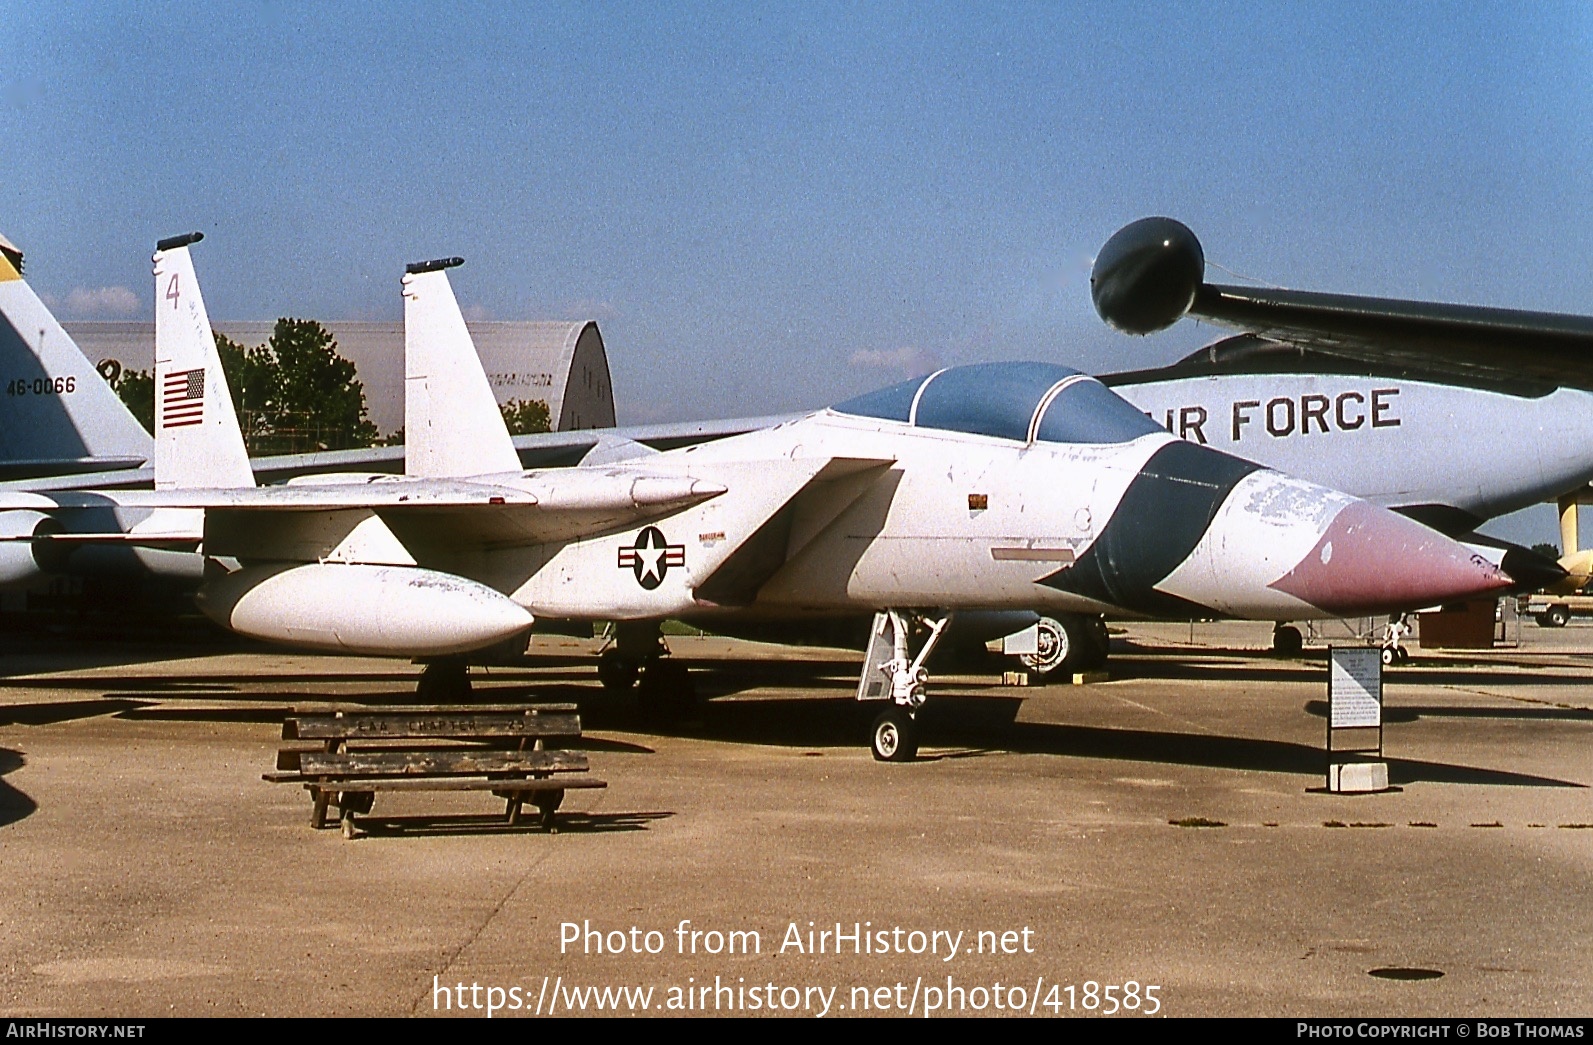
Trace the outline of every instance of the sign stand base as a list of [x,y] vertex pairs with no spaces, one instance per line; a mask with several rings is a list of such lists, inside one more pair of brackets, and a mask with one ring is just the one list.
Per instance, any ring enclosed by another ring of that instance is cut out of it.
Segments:
[[1332,793],[1372,793],[1389,791],[1388,764],[1382,761],[1330,763],[1328,769],[1327,792]]

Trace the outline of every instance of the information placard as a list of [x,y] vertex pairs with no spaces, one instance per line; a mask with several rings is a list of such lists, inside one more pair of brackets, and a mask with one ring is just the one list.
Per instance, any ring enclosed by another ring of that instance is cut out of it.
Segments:
[[1377,728],[1381,727],[1382,673],[1381,649],[1366,647],[1333,647],[1329,649],[1330,669],[1329,692],[1330,714],[1330,729],[1361,728]]

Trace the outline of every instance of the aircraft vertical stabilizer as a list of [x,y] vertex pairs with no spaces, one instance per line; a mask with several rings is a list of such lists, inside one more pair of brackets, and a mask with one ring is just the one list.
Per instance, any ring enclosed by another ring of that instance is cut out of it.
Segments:
[[255,482],[188,248],[202,237],[199,232],[160,241],[153,259],[156,313],[155,426],[155,487],[159,489],[254,487]]
[[520,471],[520,462],[451,287],[446,270],[463,262],[453,258],[410,265],[402,280],[405,316],[405,434],[406,474],[419,477],[446,478]]
[[150,457],[150,437],[22,277],[22,253],[0,237],[0,371],[6,392],[4,422],[0,427],[0,474],[10,477],[139,466]]

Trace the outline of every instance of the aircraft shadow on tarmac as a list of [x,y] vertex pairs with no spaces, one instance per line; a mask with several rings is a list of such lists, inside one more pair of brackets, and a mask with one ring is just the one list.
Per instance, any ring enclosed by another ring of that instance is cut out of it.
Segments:
[[[1144,655],[1112,656],[1111,671],[1113,680],[1153,680],[1252,683],[1326,683],[1327,672],[1326,657],[1314,662],[1297,660],[1258,661],[1259,654],[1253,651],[1240,654],[1209,650],[1191,651],[1157,651],[1155,656]],[[1451,666],[1418,660],[1405,667],[1384,672],[1384,684],[1424,686],[1483,686],[1500,683],[1501,671],[1507,671],[1510,686],[1557,687],[1584,685],[1593,680],[1593,673],[1556,666],[1554,670],[1535,667],[1523,671],[1515,664]],[[1245,664],[1229,663],[1230,657]]]
[[[1533,721],[1593,722],[1593,709],[1564,706],[1460,707],[1437,705],[1417,705],[1385,706],[1382,713],[1384,723],[1409,723],[1425,718],[1446,718]],[[1326,700],[1309,700],[1302,706],[1305,712],[1315,717],[1325,719],[1330,711]]]
[[[441,836],[495,834],[548,834],[530,817],[515,825],[508,824],[501,815],[389,816],[371,814],[358,818],[360,831],[372,836],[395,836],[408,835]],[[675,813],[663,811],[596,813],[562,810],[557,817],[556,833],[587,834],[645,831],[651,823],[670,818]]]
[[71,700],[8,705],[0,705],[0,725],[46,725],[124,713],[148,706],[147,702],[119,696],[107,695],[97,699]]
[[[37,810],[37,805],[31,797],[0,778],[0,826],[5,826],[25,818]],[[8,748],[0,748],[0,777],[19,769],[26,763],[22,753]]]
[[[922,741],[927,748],[952,747],[949,754],[926,753],[922,758],[969,758],[1004,752],[1140,762],[1247,771],[1277,772],[1319,778],[1325,776],[1327,756],[1322,747],[1283,741],[1123,728],[1110,728],[1015,721],[1023,698],[1003,696],[940,696],[921,711]],[[583,701],[582,716],[587,728],[619,728],[737,743],[792,747],[852,746],[865,742],[867,724],[879,706],[865,706],[848,697],[729,699],[706,702],[698,718],[675,730],[638,722],[636,713],[617,700]],[[1417,760],[1389,758],[1390,780],[1399,783],[1430,782],[1526,787],[1581,788],[1578,782],[1513,772]]]
[[[1209,768],[1288,773],[1320,778],[1326,774],[1327,755],[1323,748],[1291,742],[1227,736],[1048,724],[1016,724],[1006,748],[1013,751],[1196,766]],[[1431,782],[1523,787],[1579,788],[1587,786],[1577,782],[1520,773],[1425,761],[1385,757],[1392,783]]]

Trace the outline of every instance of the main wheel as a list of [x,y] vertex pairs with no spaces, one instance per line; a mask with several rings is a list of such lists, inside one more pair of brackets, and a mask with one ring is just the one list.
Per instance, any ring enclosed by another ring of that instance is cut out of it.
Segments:
[[622,656],[618,649],[610,648],[599,655],[597,669],[599,679],[604,689],[610,692],[629,692],[636,684],[640,669],[635,662]]
[[1018,658],[1027,669],[1042,675],[1047,675],[1062,668],[1074,650],[1074,641],[1068,630],[1061,621],[1042,616],[1036,624],[1038,635],[1037,652],[1032,654],[1020,654]]
[[1386,666],[1391,666],[1400,662],[1398,647],[1382,647],[1380,655],[1381,662]]
[[1548,627],[1564,627],[1570,619],[1570,611],[1568,606],[1561,604],[1550,605],[1540,619]]
[[689,672],[683,664],[670,658],[656,657],[649,660],[642,670],[637,692],[643,714],[654,721],[662,723],[675,723],[689,716],[697,707],[696,690]]
[[916,758],[918,749],[917,728],[915,720],[907,709],[898,706],[881,713],[873,722],[871,733],[871,748],[873,756],[877,761],[896,762],[910,762]]
[[1275,627],[1272,643],[1273,652],[1280,656],[1294,657],[1300,655],[1303,649],[1303,636],[1298,628],[1288,625]]
[[1087,640],[1088,655],[1087,662],[1081,666],[1086,670],[1097,670],[1105,667],[1110,655],[1110,636],[1108,627],[1104,617],[1097,616],[1085,619],[1083,633]]

